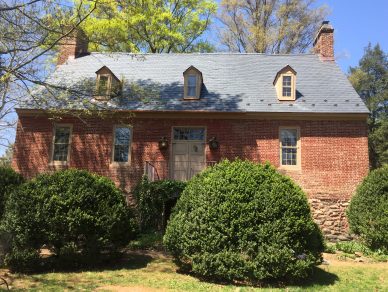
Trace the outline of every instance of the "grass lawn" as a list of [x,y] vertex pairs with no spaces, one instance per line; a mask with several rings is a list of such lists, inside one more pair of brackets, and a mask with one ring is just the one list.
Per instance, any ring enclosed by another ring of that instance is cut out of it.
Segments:
[[[138,252],[130,252],[126,258],[112,266],[91,271],[43,273],[44,274],[24,275],[8,274],[7,278],[13,291],[27,290],[32,291],[52,291],[77,290],[88,291],[92,290],[103,291],[140,291],[144,292],[155,291],[263,291],[364,291],[388,291],[388,263],[357,263],[351,260],[340,261],[335,254],[325,254],[324,258],[328,260],[330,264],[321,266],[317,268],[312,279],[300,286],[290,286],[278,288],[256,288],[244,286],[224,285],[203,282],[192,276],[177,273],[176,268],[169,257],[160,252]],[[0,275],[5,274],[6,270],[0,270]],[[5,288],[1,285],[0,290]]]

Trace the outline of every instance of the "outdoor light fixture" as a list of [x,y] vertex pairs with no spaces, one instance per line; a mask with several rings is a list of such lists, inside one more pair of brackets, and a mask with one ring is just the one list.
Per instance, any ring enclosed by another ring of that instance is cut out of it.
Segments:
[[164,150],[168,148],[168,141],[166,137],[164,135],[159,141],[159,148],[160,150]]
[[213,137],[208,141],[209,147],[211,150],[215,150],[219,148],[219,143],[216,138],[217,137]]

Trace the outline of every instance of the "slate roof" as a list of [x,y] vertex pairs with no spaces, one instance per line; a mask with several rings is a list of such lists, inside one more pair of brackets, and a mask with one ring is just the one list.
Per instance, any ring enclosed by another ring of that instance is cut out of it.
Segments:
[[[124,83],[123,97],[115,98],[108,102],[100,102],[105,108],[123,110],[188,111],[253,112],[285,112],[308,113],[369,113],[367,108],[336,63],[321,61],[317,55],[311,54],[279,55],[223,53],[203,54],[141,54],[119,53],[90,53],[89,55],[69,61],[63,65],[59,66],[49,78],[50,82],[75,88],[81,84],[89,84],[91,93],[95,85],[96,73],[101,67],[106,66]],[[278,101],[275,88],[273,82],[277,72],[288,64],[297,72],[296,86],[297,90],[297,100],[292,102]],[[183,72],[192,65],[203,73],[203,83],[200,101],[183,101]],[[73,103],[65,102],[45,106],[81,108],[86,105],[81,98],[73,97],[65,97]],[[32,103],[27,101],[19,108],[38,108]]]

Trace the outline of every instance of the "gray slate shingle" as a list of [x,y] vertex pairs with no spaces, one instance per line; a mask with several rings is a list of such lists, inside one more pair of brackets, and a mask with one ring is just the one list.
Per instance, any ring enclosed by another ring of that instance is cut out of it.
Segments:
[[[244,54],[223,53],[205,54],[140,54],[118,53],[91,53],[90,55],[72,60],[60,66],[49,79],[55,83],[73,86],[88,80],[91,85],[95,83],[96,71],[105,65],[120,79],[125,81],[124,98],[112,100],[106,106],[112,109],[131,110],[189,111],[256,112],[345,113],[369,113],[367,108],[336,63],[332,62],[321,62],[318,56],[311,54],[284,55]],[[277,98],[275,88],[272,84],[277,72],[287,64],[291,66],[297,73],[297,100],[293,102],[279,102]],[[192,65],[203,73],[203,84],[200,101],[183,101],[183,72]],[[130,97],[132,92],[143,92],[142,99]],[[26,103],[21,108],[34,108],[31,104]],[[129,84],[137,84],[136,89],[131,91]]]

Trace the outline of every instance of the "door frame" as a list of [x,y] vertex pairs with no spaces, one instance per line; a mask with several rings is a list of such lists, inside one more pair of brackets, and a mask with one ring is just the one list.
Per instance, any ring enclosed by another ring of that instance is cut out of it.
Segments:
[[[170,179],[174,179],[174,159],[173,153],[174,135],[174,128],[203,128],[204,130],[204,137],[203,141],[204,147],[204,160],[205,166],[207,161],[206,155],[207,127],[207,126],[198,125],[192,126],[193,125],[188,126],[180,125],[174,126],[176,125],[172,126],[171,127],[171,136],[170,155],[171,159],[169,159],[169,165],[170,173],[169,175]],[[198,142],[200,140],[182,140],[185,141],[192,142],[196,141]]]

